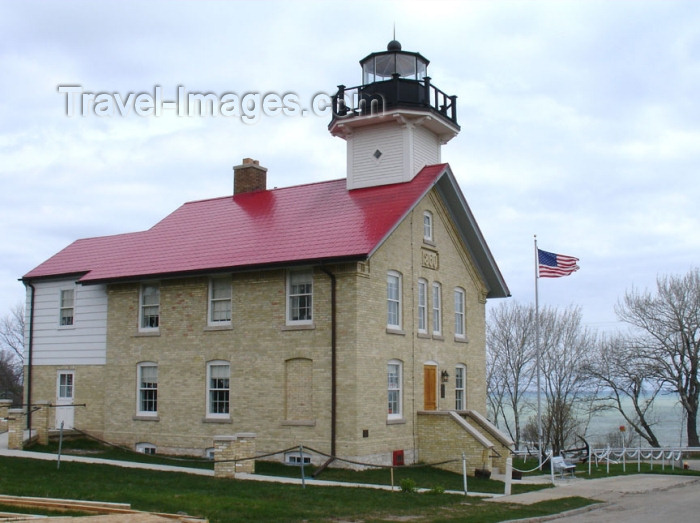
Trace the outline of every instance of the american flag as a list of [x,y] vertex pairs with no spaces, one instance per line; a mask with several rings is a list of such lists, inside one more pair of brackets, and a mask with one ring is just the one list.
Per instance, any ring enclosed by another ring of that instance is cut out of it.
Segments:
[[571,274],[579,269],[577,263],[579,259],[571,256],[563,255],[549,252],[538,249],[539,277],[553,278],[566,276]]

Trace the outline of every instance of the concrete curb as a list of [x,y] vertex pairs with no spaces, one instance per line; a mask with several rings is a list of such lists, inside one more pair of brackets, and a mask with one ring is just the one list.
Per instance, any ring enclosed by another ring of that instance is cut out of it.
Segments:
[[578,515],[594,511],[613,504],[612,503],[604,502],[597,502],[590,505],[555,514],[544,516],[523,519],[507,520],[500,523],[535,523],[567,518]]

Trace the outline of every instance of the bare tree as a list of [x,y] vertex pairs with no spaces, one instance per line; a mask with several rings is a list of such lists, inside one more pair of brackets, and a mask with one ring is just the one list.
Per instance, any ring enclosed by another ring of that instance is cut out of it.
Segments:
[[646,359],[650,366],[650,376],[659,380],[677,394],[687,415],[687,444],[692,447],[700,446],[697,429],[698,402],[700,394],[699,372],[700,360],[700,271],[696,268],[691,270],[684,276],[661,276],[657,278],[657,286],[655,295],[648,291],[628,291],[616,308],[617,316],[632,327],[627,342]]
[[663,387],[663,381],[652,378],[653,372],[647,359],[633,347],[629,345],[623,337],[617,336],[601,338],[593,358],[592,357],[584,370],[589,376],[600,383],[602,389],[610,393],[603,401],[603,407],[616,409],[623,417],[631,429],[629,437],[637,433],[653,447],[661,447],[652,427],[656,423],[652,416],[652,409],[654,400]]
[[14,404],[22,404],[22,370],[24,346],[24,310],[22,305],[18,304],[0,320],[0,395],[8,399],[12,399]]
[[21,303],[17,303],[0,321],[0,350],[10,352],[18,359],[20,363],[23,362],[24,352],[24,332],[25,326],[24,307]]
[[22,401],[22,366],[18,364],[16,360],[6,351],[0,351],[0,398],[11,399],[14,405],[21,405]]
[[501,426],[499,420],[504,414],[504,408],[503,404],[505,396],[505,379],[503,378],[501,366],[496,354],[490,350],[487,342],[486,363],[487,406],[489,417],[497,427]]
[[[490,366],[488,379],[490,400],[497,421],[499,408],[506,429],[518,449],[522,438],[522,416],[526,398],[525,394],[531,386],[535,375],[533,366],[535,357],[534,345],[534,323],[535,311],[533,306],[522,305],[515,302],[508,302],[491,311],[487,327],[487,358]],[[512,417],[512,421],[505,411],[506,407]]]
[[565,449],[567,444],[574,442],[578,426],[577,411],[596,391],[583,371],[587,364],[590,352],[595,343],[595,335],[582,325],[582,315],[579,307],[570,307],[562,311],[546,308],[540,312],[540,333],[541,369],[543,380],[543,390],[546,400],[546,410],[543,420],[544,439],[555,454]]

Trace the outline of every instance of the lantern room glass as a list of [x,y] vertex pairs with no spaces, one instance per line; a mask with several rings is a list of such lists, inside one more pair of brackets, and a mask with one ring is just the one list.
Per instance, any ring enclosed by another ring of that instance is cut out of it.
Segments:
[[417,55],[398,52],[388,52],[386,53],[379,53],[371,56],[362,62],[363,76],[363,84],[366,85],[372,83],[391,79],[394,73],[398,73],[400,78],[415,80],[423,80],[427,74],[427,61],[421,57]]

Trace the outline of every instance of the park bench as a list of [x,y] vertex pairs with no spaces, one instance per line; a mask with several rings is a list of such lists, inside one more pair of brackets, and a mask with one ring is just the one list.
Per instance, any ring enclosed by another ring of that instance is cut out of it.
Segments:
[[566,472],[566,474],[570,473],[573,478],[575,474],[575,465],[570,463],[566,462],[564,458],[560,456],[553,456],[551,460],[551,465],[553,473],[558,473],[562,478]]

